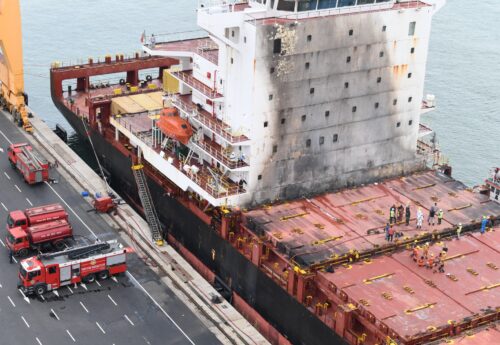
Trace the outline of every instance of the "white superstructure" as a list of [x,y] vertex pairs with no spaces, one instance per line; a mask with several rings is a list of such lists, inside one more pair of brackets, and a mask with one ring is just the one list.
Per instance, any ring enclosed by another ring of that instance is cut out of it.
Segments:
[[[241,3],[226,1],[200,1],[198,12],[198,25],[208,33],[208,37],[163,43],[159,34],[142,47],[147,54],[175,57],[180,64],[169,71],[168,99],[192,125],[196,133],[187,145],[191,154],[239,186],[238,192],[221,195],[211,192],[200,192],[201,185],[194,179],[182,178],[184,190],[192,190],[215,205],[227,203],[241,205],[256,204],[276,199],[293,198],[407,173],[423,167],[423,159],[416,154],[428,47],[432,16],[445,1],[345,0],[252,0]],[[166,176],[175,183],[177,177],[165,172]]]

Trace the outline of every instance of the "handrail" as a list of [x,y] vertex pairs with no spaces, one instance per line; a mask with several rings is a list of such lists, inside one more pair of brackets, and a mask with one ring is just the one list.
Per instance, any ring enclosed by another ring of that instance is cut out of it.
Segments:
[[224,97],[215,90],[207,86],[200,81],[189,74],[183,71],[177,71],[175,72],[171,72],[172,75],[186,83],[190,86],[203,94],[208,97],[212,99]]

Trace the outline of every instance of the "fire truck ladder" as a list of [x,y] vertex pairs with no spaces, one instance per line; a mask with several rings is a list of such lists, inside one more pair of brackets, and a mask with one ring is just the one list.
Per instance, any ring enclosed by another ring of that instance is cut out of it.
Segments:
[[22,147],[22,152],[26,157],[29,160],[25,163],[29,164],[33,164],[34,168],[37,170],[41,170],[42,168],[40,164],[39,160],[33,152],[29,150],[25,147]]
[[133,173],[138,187],[139,196],[146,216],[147,222],[149,226],[152,233],[152,237],[156,244],[160,246],[163,245],[163,240],[161,234],[161,225],[158,216],[154,207],[151,195],[149,189],[147,185],[146,177],[143,170],[143,165],[140,164],[132,166]]
[[68,259],[73,260],[82,258],[87,257],[93,254],[97,254],[109,249],[111,247],[110,243],[106,242],[99,242],[94,244],[93,244],[71,249],[53,253],[44,253],[39,255],[39,259],[52,259],[59,256],[66,255],[68,256]]

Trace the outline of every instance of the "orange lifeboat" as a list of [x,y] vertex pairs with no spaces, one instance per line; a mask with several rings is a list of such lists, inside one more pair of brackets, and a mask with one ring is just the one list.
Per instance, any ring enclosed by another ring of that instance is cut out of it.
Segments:
[[180,117],[178,113],[176,108],[166,108],[162,110],[162,113],[157,123],[157,125],[163,133],[169,137],[179,141],[180,142],[186,146],[188,142],[194,131],[188,121]]

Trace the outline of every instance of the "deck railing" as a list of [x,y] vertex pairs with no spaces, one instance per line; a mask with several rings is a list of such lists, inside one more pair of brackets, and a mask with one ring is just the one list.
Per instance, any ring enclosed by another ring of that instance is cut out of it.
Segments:
[[[176,154],[173,149],[166,148],[168,153],[175,156],[174,161],[172,164],[178,171],[195,183],[214,197],[218,199],[240,194],[246,193],[246,191],[235,183],[226,180],[228,179],[220,172],[219,172],[214,168],[212,171],[220,181],[218,190],[211,174],[206,170],[207,168],[198,164],[197,160],[192,158],[186,162],[186,158],[180,154]],[[131,133],[135,137],[154,150],[152,143],[153,142],[152,138],[151,131],[138,131],[131,123],[127,123],[123,118],[114,118],[117,122]],[[184,165],[197,165],[201,170],[197,173],[189,173],[184,170]]]
[[232,144],[236,144],[248,140],[245,136],[234,136],[229,132],[230,126],[228,125],[221,125],[218,121],[214,120],[210,114],[203,110],[197,110],[195,106],[191,103],[186,102],[176,95],[173,99],[173,104],[181,110],[185,112],[189,117],[199,124],[206,127],[224,139],[228,142]]
[[223,96],[213,89],[207,86],[200,81],[195,78],[190,74],[183,71],[176,72],[171,72],[172,75],[187,84],[191,87],[200,92],[207,97],[211,99],[222,98]]

